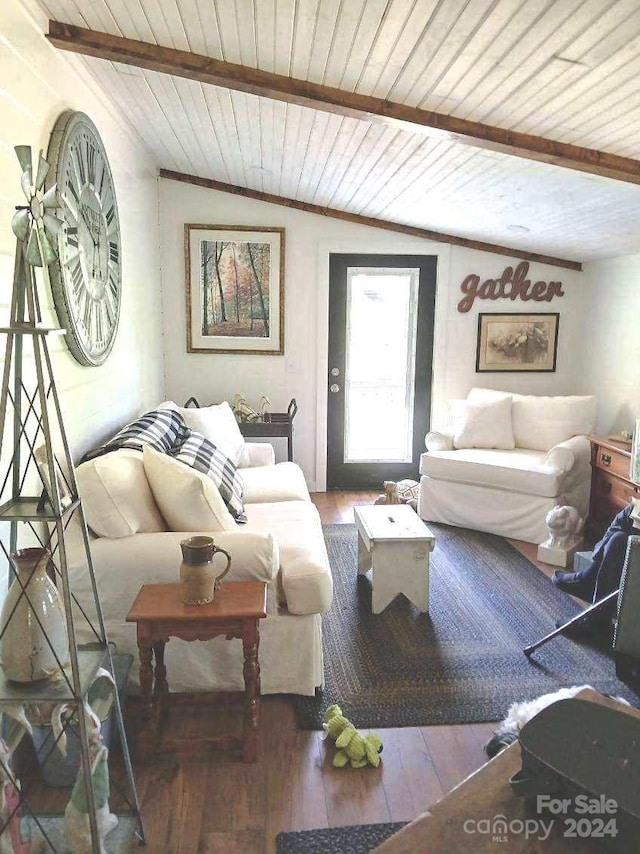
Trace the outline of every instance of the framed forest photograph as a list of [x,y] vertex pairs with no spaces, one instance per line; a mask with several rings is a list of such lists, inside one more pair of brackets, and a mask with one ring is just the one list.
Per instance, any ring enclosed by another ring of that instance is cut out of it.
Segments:
[[478,332],[476,362],[476,372],[554,372],[556,368],[559,318],[559,313],[540,313],[528,314],[506,313],[480,313],[478,317]]
[[187,352],[245,353],[281,356],[284,352],[284,266],[285,228],[185,224],[185,239]]

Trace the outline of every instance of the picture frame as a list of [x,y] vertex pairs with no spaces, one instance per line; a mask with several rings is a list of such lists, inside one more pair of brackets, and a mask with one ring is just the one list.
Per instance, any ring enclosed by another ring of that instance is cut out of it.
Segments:
[[188,353],[228,353],[262,355],[284,355],[285,228],[277,227],[212,225],[187,223],[185,229],[186,344]]
[[[52,506],[54,505],[52,483],[51,485],[48,452],[44,444],[34,450],[34,457],[36,465],[43,487],[43,498],[49,502]],[[54,452],[53,457],[53,464],[60,503],[60,509],[64,510],[72,504],[74,500],[69,483],[63,471],[58,458]]]
[[478,327],[476,361],[476,372],[556,372],[559,319],[559,313],[479,313],[478,318]]

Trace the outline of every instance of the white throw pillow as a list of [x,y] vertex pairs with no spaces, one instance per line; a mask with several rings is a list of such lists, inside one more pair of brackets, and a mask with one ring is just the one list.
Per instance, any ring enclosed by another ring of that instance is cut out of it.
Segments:
[[548,396],[514,395],[512,414],[514,434],[518,447],[542,451],[548,451],[558,444],[578,435],[588,435],[594,431],[596,416],[596,397],[587,395],[582,396]]
[[[512,424],[516,447],[547,452],[556,445],[578,435],[588,435],[595,429],[596,413],[596,399],[593,395],[553,396],[524,395],[513,393]],[[476,403],[505,398],[510,394],[492,389],[472,388],[466,400]]]
[[453,428],[453,444],[456,449],[469,448],[494,448],[510,450],[514,448],[515,444],[511,421],[511,413],[512,401],[510,396],[503,399],[476,403],[466,400],[451,400],[450,404]]
[[131,449],[121,449],[100,456],[81,464],[76,470],[76,478],[87,524],[96,535],[113,539],[125,537],[138,533],[154,533],[166,530],[166,526],[152,495],[144,469],[142,452]]
[[143,450],[144,468],[155,499],[171,531],[214,531],[237,530],[237,525],[227,508],[216,486],[210,478],[170,456],[156,451],[147,445]]
[[241,460],[245,443],[232,409],[227,401],[206,407],[180,407],[170,401],[166,401],[158,408],[171,408],[179,412],[187,426],[204,436],[220,450],[237,466]]

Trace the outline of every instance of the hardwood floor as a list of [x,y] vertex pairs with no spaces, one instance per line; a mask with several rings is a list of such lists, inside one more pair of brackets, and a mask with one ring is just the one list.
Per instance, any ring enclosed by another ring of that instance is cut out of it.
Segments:
[[[275,838],[278,832],[365,823],[412,820],[484,763],[483,747],[494,729],[492,724],[387,729],[379,730],[384,742],[383,760],[379,769],[335,769],[327,759],[321,733],[297,730],[291,701],[286,696],[268,696],[263,698],[258,762],[249,766],[223,752],[212,751],[195,757],[165,756],[134,764],[150,852],[249,854],[270,854],[275,851]],[[323,522],[353,523],[353,504],[374,502],[377,492],[331,492],[312,495]],[[171,711],[176,735],[194,735],[201,728],[223,723],[225,711],[179,706]],[[127,712],[127,725],[134,748],[139,721],[139,703],[130,702]]]

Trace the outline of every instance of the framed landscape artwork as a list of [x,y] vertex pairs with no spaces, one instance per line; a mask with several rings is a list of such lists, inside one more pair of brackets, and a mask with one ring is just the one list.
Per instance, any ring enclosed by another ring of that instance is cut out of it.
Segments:
[[476,372],[554,372],[556,368],[559,314],[553,313],[519,314],[515,313],[479,313],[476,365]]
[[284,266],[285,228],[185,224],[186,307],[187,323],[187,352],[245,353],[281,356],[284,352]]

